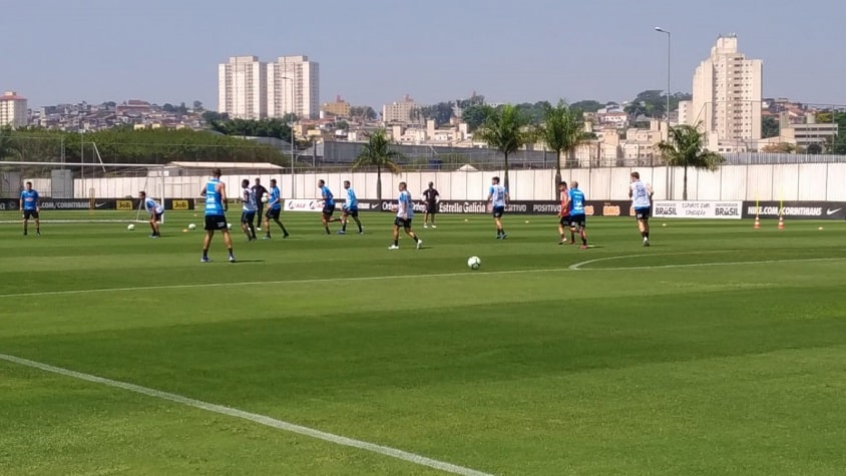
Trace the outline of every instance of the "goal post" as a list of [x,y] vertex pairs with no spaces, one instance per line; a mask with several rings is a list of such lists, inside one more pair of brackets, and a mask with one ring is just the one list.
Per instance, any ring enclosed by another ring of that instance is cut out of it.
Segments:
[[0,223],[20,223],[22,216],[20,205],[20,195],[29,181],[39,195],[42,223],[126,223],[147,222],[147,215],[137,193],[144,191],[166,208],[166,192],[164,166],[159,164],[111,164],[105,163],[89,164],[52,162],[2,161],[0,165]]

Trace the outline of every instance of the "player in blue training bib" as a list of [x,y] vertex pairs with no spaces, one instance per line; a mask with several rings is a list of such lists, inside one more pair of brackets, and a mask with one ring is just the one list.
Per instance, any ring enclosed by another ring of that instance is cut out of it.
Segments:
[[341,234],[345,234],[348,221],[351,216],[358,226],[358,233],[363,235],[363,228],[359,216],[358,201],[355,192],[351,187],[350,181],[346,180],[343,184],[346,194],[346,200],[343,205],[343,214],[341,219],[342,229],[337,233]]
[[205,198],[205,227],[206,233],[203,244],[203,255],[201,261],[205,263],[209,262],[208,254],[208,250],[216,230],[223,234],[224,241],[228,250],[230,262],[234,263],[235,259],[232,246],[232,242],[225,213],[228,209],[227,199],[225,185],[220,179],[222,173],[219,168],[213,171],[213,176],[206,184],[204,188],[200,193]]
[[270,184],[270,198],[267,204],[267,210],[265,216],[265,227],[266,233],[264,239],[270,239],[271,235],[270,220],[272,220],[283,230],[283,238],[287,238],[289,235],[286,228],[279,218],[282,210],[282,204],[281,191],[277,184],[276,179],[271,179]]
[[149,222],[152,230],[151,238],[157,238],[161,237],[159,225],[163,217],[164,209],[162,205],[157,202],[152,198],[148,197],[144,191],[139,192],[139,197],[145,210],[150,216]]
[[573,181],[569,190],[570,206],[570,218],[571,238],[574,239],[575,231],[578,231],[582,242],[582,249],[587,249],[586,224],[586,198],[584,193],[579,189],[579,185],[577,181]]
[[504,230],[502,222],[502,217],[505,212],[505,209],[507,205],[508,195],[507,189],[501,185],[499,177],[493,177],[491,185],[489,189],[489,194],[488,198],[497,232],[496,239],[506,239],[507,235]]
[[22,191],[20,197],[20,207],[23,217],[23,235],[28,236],[28,223],[30,219],[35,219],[36,231],[37,236],[41,236],[40,229],[40,214],[39,195],[37,191],[32,188],[32,182],[27,181],[25,185],[25,190]]
[[321,179],[318,182],[318,186],[323,204],[322,213],[321,217],[325,232],[327,235],[331,234],[329,227],[329,223],[336,222],[340,222],[341,218],[332,218],[336,205],[333,194],[330,189],[326,186],[325,181]]

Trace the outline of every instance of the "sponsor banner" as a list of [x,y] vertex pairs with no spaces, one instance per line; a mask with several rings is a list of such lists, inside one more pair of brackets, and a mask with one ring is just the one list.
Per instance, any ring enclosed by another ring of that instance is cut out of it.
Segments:
[[[321,212],[323,208],[323,200],[313,199],[315,200],[303,199],[285,199],[283,205],[283,211],[300,212]],[[379,201],[373,201],[365,200],[363,201],[359,201],[358,208],[360,211],[379,210]],[[336,210],[341,210],[345,201],[336,199]]]
[[[510,201],[506,208],[506,214],[529,215],[557,215],[560,211],[560,203],[553,201]],[[631,201],[587,201],[585,209],[587,216],[634,216],[630,206]],[[443,200],[438,203],[438,212],[448,214],[490,214],[489,203],[485,201],[457,201]],[[380,210],[391,213],[396,205],[396,201],[381,201]],[[422,202],[414,202],[414,213],[425,213],[427,207]]]
[[787,219],[846,220],[846,202],[838,202],[786,201],[782,203],[775,201],[761,201],[757,203],[757,207],[755,201],[745,201],[743,204],[743,218],[754,218],[756,215],[763,219],[770,218],[777,218],[780,214]]
[[195,210],[195,201],[192,199],[165,199],[165,203],[164,205],[166,210]]
[[[42,211],[83,210],[108,210],[131,211],[138,209],[140,201],[131,199],[61,199],[39,198],[39,206]],[[165,209],[170,210],[194,210],[194,199],[165,199]],[[18,210],[19,206],[19,200],[11,199],[0,200],[0,211],[7,210]]]
[[742,215],[742,202],[738,201],[654,201],[652,209],[652,216],[658,218],[677,218],[700,219],[740,219]]

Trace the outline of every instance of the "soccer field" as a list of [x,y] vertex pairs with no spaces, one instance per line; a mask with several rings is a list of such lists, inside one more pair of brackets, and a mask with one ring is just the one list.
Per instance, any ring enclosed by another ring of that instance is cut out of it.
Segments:
[[[209,264],[200,264],[202,231],[182,232],[189,222],[202,223],[192,212],[168,212],[162,240],[149,239],[146,224],[129,233],[122,224],[45,224],[42,237],[22,237],[18,225],[0,226],[0,474],[250,474],[486,474],[519,475],[842,474],[846,464],[846,222],[789,221],[782,232],[772,220],[756,231],[748,221],[653,221],[652,248],[643,248],[633,219],[591,218],[588,224],[592,249],[557,245],[556,217],[505,217],[508,240],[496,241],[490,217],[439,216],[439,229],[416,228],[426,245],[419,251],[404,237],[398,251],[389,251],[391,214],[363,214],[366,235],[322,236],[318,214],[287,214],[291,238],[246,243],[241,230],[233,230],[238,264],[229,264],[219,235],[211,247]],[[482,258],[481,270],[471,271],[465,263],[473,254]]]

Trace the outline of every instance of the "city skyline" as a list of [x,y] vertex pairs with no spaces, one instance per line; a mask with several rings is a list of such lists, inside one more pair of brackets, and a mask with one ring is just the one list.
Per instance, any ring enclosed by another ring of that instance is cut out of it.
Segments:
[[[764,60],[767,79],[763,86],[763,96],[800,98],[807,103],[846,104],[838,83],[846,68],[834,60],[837,42],[846,36],[836,25],[846,6],[819,0],[761,8],[736,2],[717,1],[692,15],[688,6],[664,0],[637,3],[609,0],[600,8],[538,0],[521,3],[521,9],[500,15],[509,4],[503,1],[432,2],[424,9],[377,0],[350,12],[341,2],[325,1],[318,14],[306,5],[283,6],[271,1],[247,0],[238,3],[238,9],[262,11],[240,26],[230,23],[231,9],[218,0],[174,3],[156,0],[134,5],[92,0],[81,0],[71,5],[51,0],[35,0],[14,7],[15,15],[0,15],[4,67],[0,72],[0,89],[16,90],[29,99],[30,108],[59,103],[116,101],[138,97],[159,103],[201,100],[209,109],[217,106],[216,66],[230,57],[249,53],[267,59],[288,55],[308,55],[321,63],[321,94],[325,99],[340,94],[353,104],[379,108],[409,94],[422,104],[468,96],[474,90],[497,102],[532,102],[544,99],[621,101],[647,89],[666,89],[666,38],[652,31],[658,25],[673,33],[672,91],[691,92],[690,76],[720,33],[737,32],[747,56]],[[67,41],[66,23],[89,25],[72,41]],[[150,25],[150,29],[126,29],[125,18],[133,18],[133,25]],[[563,16],[596,19],[583,22],[561,21]],[[811,12],[828,12],[813,17],[813,27],[807,27]],[[39,35],[28,34],[37,23]],[[801,29],[802,35],[782,34]]]

